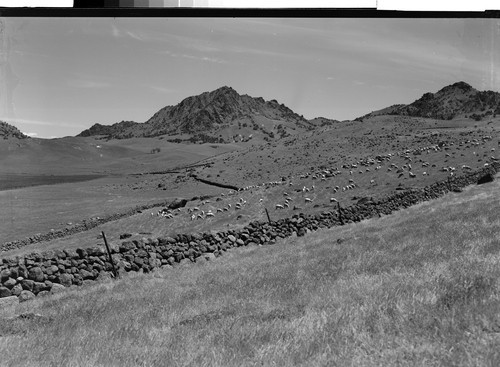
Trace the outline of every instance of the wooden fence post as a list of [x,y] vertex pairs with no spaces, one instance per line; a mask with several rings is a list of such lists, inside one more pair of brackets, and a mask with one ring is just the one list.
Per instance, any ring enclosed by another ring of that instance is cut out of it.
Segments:
[[103,231],[102,230],[102,235],[104,240],[107,251],[108,252],[109,260],[112,266],[112,270],[114,275],[115,280],[118,276],[115,266],[114,265],[114,264],[109,246],[105,235]]
[[271,223],[271,221],[267,208],[265,208],[265,210],[268,220],[269,223]]
[[344,225],[344,222],[342,216],[341,207],[340,202],[337,202],[338,208],[339,218],[341,225]]

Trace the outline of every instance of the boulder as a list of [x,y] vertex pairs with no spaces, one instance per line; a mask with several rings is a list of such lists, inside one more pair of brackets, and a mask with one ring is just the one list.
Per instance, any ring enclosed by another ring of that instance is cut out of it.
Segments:
[[64,273],[59,275],[58,280],[61,285],[68,287],[72,284],[74,278],[72,274],[68,274]]
[[80,272],[79,272],[83,280],[92,279],[94,278],[93,274],[90,272],[84,269],[81,269]]
[[87,251],[88,250],[79,248],[77,249],[76,250],[76,251],[78,255],[81,259],[85,259],[88,255]]
[[21,281],[21,285],[24,290],[32,291],[33,289],[34,282],[33,280],[25,279]]
[[136,248],[135,244],[131,241],[123,241],[119,246],[119,251],[122,253],[127,252],[131,250]]
[[17,281],[15,279],[11,278],[8,279],[8,280],[3,283],[3,286],[9,289],[11,289],[16,285]]
[[35,298],[35,294],[30,291],[26,290],[23,290],[18,297],[19,301],[20,302],[24,302],[29,300]]
[[493,182],[494,180],[494,176],[489,172],[481,176],[477,181],[477,185],[485,184],[486,183]]
[[36,282],[43,282],[45,279],[44,274],[41,268],[39,267],[34,267],[28,270],[28,279],[32,280]]
[[9,269],[5,269],[0,272],[0,280],[2,283],[8,280],[12,275],[10,270]]
[[[51,294],[55,294],[60,292],[67,288],[64,285],[60,284],[54,283],[50,291]],[[40,296],[41,291],[38,295]]]
[[21,285],[22,284],[16,284],[11,290],[12,295],[17,296],[23,291],[23,289]]
[[156,268],[160,267],[162,263],[161,260],[153,258],[150,258],[149,260],[149,264],[152,268]]
[[169,209],[176,209],[180,208],[185,207],[188,201],[188,200],[183,198],[181,199],[176,199],[171,203],[169,205]]
[[35,295],[42,291],[47,290],[48,290],[48,286],[44,283],[40,282],[34,282],[33,287],[33,291],[32,291]]
[[183,266],[184,265],[188,265],[192,264],[192,262],[189,258],[186,258],[182,259],[179,263],[179,265]]
[[12,295],[11,291],[7,288],[2,286],[0,286],[0,298],[8,297],[12,296]]
[[79,258],[79,255],[75,249],[64,249],[63,251],[66,255],[68,257],[72,259],[76,259]]

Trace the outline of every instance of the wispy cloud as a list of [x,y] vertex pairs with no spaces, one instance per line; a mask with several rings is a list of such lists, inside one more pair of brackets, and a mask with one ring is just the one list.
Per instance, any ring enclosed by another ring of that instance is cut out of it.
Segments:
[[229,63],[226,60],[214,57],[202,56],[197,56],[190,54],[182,53],[174,53],[167,50],[166,50],[158,52],[161,54],[166,55],[173,57],[183,58],[197,60],[205,62],[216,63],[222,64]]
[[94,80],[76,79],[72,80],[70,80],[67,82],[70,87],[88,89],[98,89],[107,88],[111,86],[111,84],[107,82],[98,81]]
[[136,32],[133,32],[129,30],[125,31],[120,30],[114,23],[111,23],[111,33],[114,38],[130,37],[131,38],[140,41],[144,41],[147,39],[146,38]]
[[139,36],[139,35],[130,31],[127,31],[126,34],[132,38],[140,41],[144,41],[144,39]]
[[6,118],[4,119],[0,118],[0,120],[6,121],[6,122],[15,126],[26,125],[44,126],[57,127],[87,127],[81,124],[68,122],[54,121],[36,120],[17,118],[12,119]]

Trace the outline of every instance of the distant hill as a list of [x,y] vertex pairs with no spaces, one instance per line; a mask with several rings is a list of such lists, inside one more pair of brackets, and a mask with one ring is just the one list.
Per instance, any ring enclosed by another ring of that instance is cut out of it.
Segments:
[[29,138],[28,136],[24,134],[17,128],[5,122],[1,121],[0,122],[0,138],[6,139],[10,138],[25,139]]
[[240,141],[261,135],[265,141],[312,129],[316,126],[276,100],[266,101],[260,97],[256,98],[239,94],[232,88],[225,86],[216,90],[189,97],[174,106],[166,106],[154,114],[150,119],[143,123],[125,121],[109,126],[97,124],[82,132],[78,136],[91,136],[102,135],[109,139],[121,139],[135,137],[151,137],[167,135],[183,140],[215,142],[223,142]]
[[331,126],[332,125],[340,123],[342,121],[331,119],[330,119],[323,117],[317,117],[310,120],[308,121],[312,124],[317,127]]
[[461,81],[445,87],[435,93],[426,93],[419,99],[408,105],[403,104],[395,105],[376,111],[370,113],[357,119],[360,120],[369,117],[383,115],[396,115],[420,117],[449,120],[459,117],[467,116],[476,120],[480,120],[485,117],[500,114],[500,93],[492,91],[478,91],[465,82]]
[[125,137],[121,134],[126,130],[132,128],[136,125],[139,125],[139,123],[132,121],[121,121],[123,122],[116,123],[112,125],[103,125],[96,123],[90,128],[81,132],[78,136],[81,137],[97,136],[98,135],[116,136]]

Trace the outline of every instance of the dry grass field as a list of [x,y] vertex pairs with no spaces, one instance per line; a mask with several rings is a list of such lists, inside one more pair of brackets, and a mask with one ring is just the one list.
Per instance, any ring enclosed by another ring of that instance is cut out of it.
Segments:
[[4,366],[237,366],[496,366],[500,364],[500,291],[498,281],[500,273],[500,223],[498,216],[500,182],[496,181],[487,185],[467,187],[461,194],[453,194],[400,211],[392,215],[308,234],[304,237],[287,239],[271,246],[234,249],[213,261],[171,268],[144,275],[138,274],[84,288],[70,289],[55,295],[36,299],[16,306],[16,314],[35,313],[39,316],[0,320],[0,364]]

